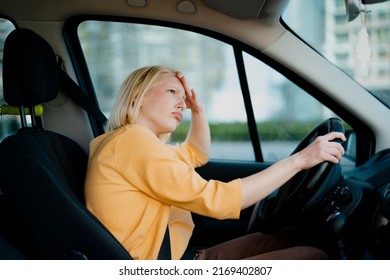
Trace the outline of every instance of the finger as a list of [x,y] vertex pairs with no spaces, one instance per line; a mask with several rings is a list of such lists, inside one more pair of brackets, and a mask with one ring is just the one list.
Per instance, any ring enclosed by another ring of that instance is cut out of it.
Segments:
[[344,150],[341,146],[341,148],[337,147],[336,148],[332,148],[329,150],[329,154],[330,154],[335,157],[339,160],[341,159],[344,154]]
[[190,88],[184,76],[179,72],[177,72],[176,75],[177,77],[181,82],[184,88],[186,94],[189,94],[187,95],[192,96],[192,93]]
[[196,103],[195,92],[192,88],[191,90],[187,92],[186,90],[186,103],[190,105]]
[[326,160],[335,164],[338,164],[340,162],[340,158],[338,158],[335,156],[329,154],[329,158]]
[[340,132],[331,132],[326,135],[325,134],[326,138],[330,141],[333,140],[337,138],[343,140],[341,141],[346,141],[346,138],[344,134]]
[[318,144],[322,146],[323,148],[324,153],[329,154],[335,155],[337,158],[341,158],[344,155],[345,151],[341,143],[332,141],[335,138],[332,138],[326,137],[326,135],[318,139],[319,140]]
[[196,94],[194,89],[191,89],[188,93],[189,97],[191,97],[194,101],[196,98]]
[[337,164],[341,158],[341,156],[340,152],[336,149],[332,150],[328,149],[320,152],[320,155],[318,159],[320,160],[320,162],[328,161],[329,162],[335,163]]

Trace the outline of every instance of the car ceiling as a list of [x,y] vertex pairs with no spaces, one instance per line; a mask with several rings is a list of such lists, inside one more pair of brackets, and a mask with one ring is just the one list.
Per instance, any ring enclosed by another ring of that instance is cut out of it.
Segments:
[[[250,0],[165,0],[85,0],[81,1],[77,0],[2,0],[0,12],[10,17],[23,27],[25,22],[35,21],[40,22],[63,22],[73,15],[110,15],[136,17],[172,21],[218,31],[224,34],[243,41],[260,49],[264,49],[278,39],[285,30],[280,24],[274,24],[279,22],[280,14],[289,0],[260,0],[256,1]],[[243,34],[242,27],[249,31]]]
[[256,1],[250,0],[172,0],[98,0],[85,0],[81,1],[77,0],[32,0],[28,1],[22,0],[2,0],[1,9],[4,13],[12,14],[16,20],[33,20],[56,21],[64,21],[69,15],[80,14],[91,14],[141,15],[146,12],[149,13],[154,13],[156,17],[168,10],[174,9],[181,4],[195,5],[196,12],[204,12],[205,8],[240,19],[265,18],[279,17],[280,11],[288,1],[284,0],[260,0]]

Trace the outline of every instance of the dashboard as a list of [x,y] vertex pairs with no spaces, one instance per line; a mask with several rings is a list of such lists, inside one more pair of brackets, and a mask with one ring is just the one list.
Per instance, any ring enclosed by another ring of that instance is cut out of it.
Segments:
[[333,209],[328,209],[328,211],[339,211],[345,213],[347,218],[348,238],[352,248],[360,254],[359,258],[370,259],[390,259],[390,148],[377,153],[366,162],[345,176],[343,180],[335,187],[333,191],[327,198],[328,199],[327,206],[332,205]]

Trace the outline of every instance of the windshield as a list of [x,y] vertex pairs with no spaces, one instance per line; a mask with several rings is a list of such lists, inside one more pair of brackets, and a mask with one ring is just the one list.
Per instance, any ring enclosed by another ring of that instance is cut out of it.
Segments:
[[390,1],[367,5],[358,4],[361,1],[349,0],[292,0],[289,4],[282,17],[283,21],[299,36],[330,61],[358,82],[390,108]]

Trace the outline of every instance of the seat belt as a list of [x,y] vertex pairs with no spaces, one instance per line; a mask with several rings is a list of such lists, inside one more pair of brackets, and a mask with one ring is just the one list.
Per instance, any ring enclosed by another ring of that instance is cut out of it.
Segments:
[[158,260],[171,260],[171,254],[170,237],[169,230],[168,226],[167,226],[163,240],[163,241],[158,254]]
[[59,69],[60,87],[64,92],[67,95],[82,108],[88,113],[94,117],[97,121],[103,125],[106,123],[107,119],[105,115],[101,112],[97,105],[90,100],[85,92],[81,88],[78,84],[75,83],[63,69],[62,66],[63,63],[61,58],[59,58],[58,63]]

